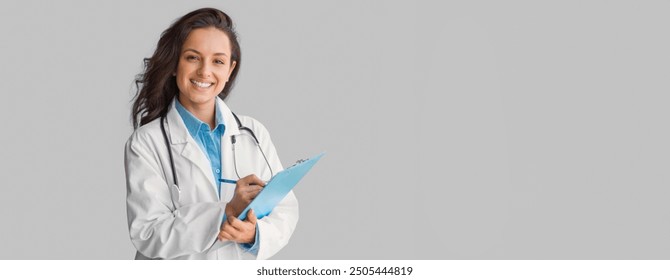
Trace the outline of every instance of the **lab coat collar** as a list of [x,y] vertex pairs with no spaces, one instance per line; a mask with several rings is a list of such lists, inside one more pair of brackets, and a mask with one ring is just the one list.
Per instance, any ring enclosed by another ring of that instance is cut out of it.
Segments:
[[[175,150],[190,161],[200,169],[202,174],[206,177],[211,184],[212,194],[216,196],[218,182],[215,182],[211,172],[211,166],[205,155],[200,149],[195,141],[191,136],[176,108],[176,96],[171,103],[167,116],[168,122],[168,133],[171,145],[185,144],[181,150],[175,146]],[[216,99],[217,105],[223,117],[223,121],[226,128],[222,137],[222,152],[224,147],[224,141],[232,135],[238,135],[240,132],[236,121],[227,105],[218,96]]]
[[[167,115],[170,139],[171,144],[182,144],[188,142],[190,135],[181,117],[176,109],[176,96],[172,101]],[[216,100],[218,108],[222,114],[223,120],[225,126],[224,139],[228,136],[233,135],[239,135],[240,133],[237,122],[236,122],[230,109],[221,98],[217,97]]]
[[228,135],[236,135],[240,134],[237,122],[236,122],[230,109],[224,102],[221,98],[217,97],[216,99],[218,107],[223,117],[225,128],[224,137]]

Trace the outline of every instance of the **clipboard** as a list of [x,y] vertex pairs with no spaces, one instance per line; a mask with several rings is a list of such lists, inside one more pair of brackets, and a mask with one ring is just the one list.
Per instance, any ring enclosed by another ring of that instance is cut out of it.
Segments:
[[269,215],[274,208],[294,187],[308,172],[320,159],[325,153],[325,152],[306,160],[300,160],[293,165],[275,175],[265,186],[261,191],[241,213],[237,218],[241,220],[245,220],[250,209],[253,209],[258,219]]

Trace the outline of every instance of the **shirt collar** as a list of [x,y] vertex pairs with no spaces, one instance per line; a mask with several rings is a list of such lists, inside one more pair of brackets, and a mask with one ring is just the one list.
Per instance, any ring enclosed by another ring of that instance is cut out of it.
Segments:
[[[178,98],[174,98],[176,99],[175,106],[189,133],[194,139],[197,136],[199,131],[202,130],[209,132],[209,125],[203,122],[197,118],[190,112],[179,102]],[[225,129],[225,127],[222,113],[217,102],[215,105],[215,126],[214,131],[219,131]]]

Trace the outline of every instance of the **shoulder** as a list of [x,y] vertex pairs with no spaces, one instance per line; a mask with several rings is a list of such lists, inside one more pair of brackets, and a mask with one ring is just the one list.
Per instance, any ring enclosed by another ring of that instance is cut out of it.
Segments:
[[252,117],[244,115],[237,115],[242,125],[252,130],[257,137],[258,137],[260,141],[264,141],[260,139],[270,139],[270,134],[268,130],[265,125],[256,119]]
[[160,117],[136,129],[130,136],[126,143],[126,147],[132,147],[130,146],[138,147],[142,147],[153,146],[157,140],[161,140],[162,134],[160,126]]
[[245,126],[255,131],[257,130],[262,131],[267,134],[267,129],[261,122],[254,118],[249,116],[243,115],[237,115],[241,122],[243,126]]

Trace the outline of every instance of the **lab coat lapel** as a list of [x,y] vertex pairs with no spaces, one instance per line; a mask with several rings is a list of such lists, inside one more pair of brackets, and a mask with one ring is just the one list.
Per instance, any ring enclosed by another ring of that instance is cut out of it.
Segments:
[[211,166],[202,151],[196,143],[192,143],[195,140],[189,139],[184,148],[181,154],[195,165],[198,167],[209,183],[210,187],[216,192],[217,188],[213,178]]
[[[168,115],[168,123],[171,142],[175,151],[179,151],[180,146],[184,148],[180,151],[180,155],[187,159],[201,171],[200,175],[204,177],[213,193],[217,197],[217,186],[211,173],[211,167],[206,157],[192,138],[189,133],[175,107],[175,99],[173,99]],[[194,182],[199,182],[203,181],[202,179],[198,180],[196,178],[192,178]],[[196,176],[196,173],[191,175]]]

